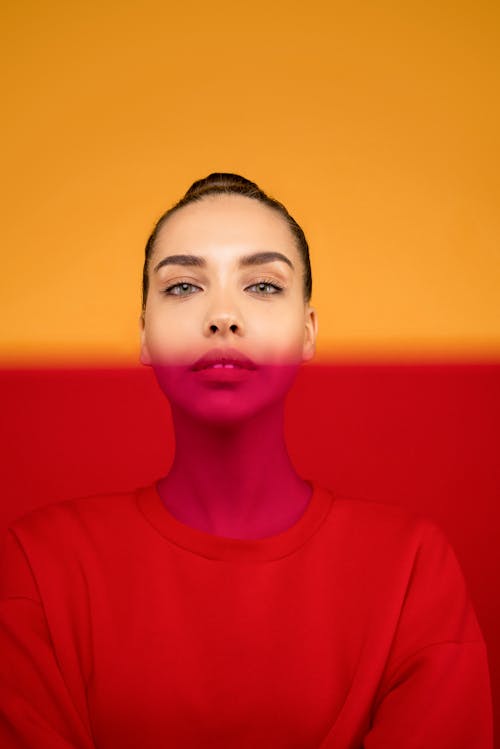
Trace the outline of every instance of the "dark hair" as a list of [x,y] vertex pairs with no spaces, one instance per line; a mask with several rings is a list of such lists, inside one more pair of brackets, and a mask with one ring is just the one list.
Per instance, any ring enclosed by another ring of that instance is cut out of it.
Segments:
[[146,244],[142,286],[142,310],[145,310],[149,284],[148,272],[150,259],[160,230],[172,213],[192,202],[200,201],[207,196],[213,194],[238,194],[261,202],[280,213],[287,223],[293,235],[302,258],[304,267],[303,281],[304,285],[304,299],[309,303],[312,292],[312,278],[308,244],[303,231],[282,203],[269,196],[253,182],[239,175],[230,173],[212,173],[205,178],[195,181],[179,201],[159,218]]

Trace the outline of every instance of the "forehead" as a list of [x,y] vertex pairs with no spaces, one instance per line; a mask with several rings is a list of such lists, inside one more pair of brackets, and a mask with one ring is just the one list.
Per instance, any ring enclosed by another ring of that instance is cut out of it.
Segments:
[[296,261],[298,257],[298,252],[293,235],[284,217],[275,210],[257,200],[239,195],[211,195],[177,210],[170,216],[162,227],[157,238],[154,255],[158,256],[168,250],[177,252],[186,251],[204,253],[208,256],[212,253],[214,257],[221,256],[222,251],[227,254],[236,256],[250,250],[277,250]]

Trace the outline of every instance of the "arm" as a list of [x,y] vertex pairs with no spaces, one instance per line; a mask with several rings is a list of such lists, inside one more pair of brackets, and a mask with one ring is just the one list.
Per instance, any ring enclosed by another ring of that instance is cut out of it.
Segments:
[[6,749],[94,749],[93,741],[84,721],[76,709],[59,668],[43,606],[25,554],[15,535],[10,531],[7,537],[0,581],[0,745]]
[[396,668],[379,704],[371,729],[364,741],[363,749],[455,749],[493,749],[491,704],[488,671],[485,647],[482,641],[465,642],[444,642],[430,645],[406,659]]
[[486,647],[469,598],[462,572],[451,546],[438,528],[429,525],[418,554],[405,598],[389,661],[376,699],[370,731],[365,737],[362,749],[493,749],[491,695]]

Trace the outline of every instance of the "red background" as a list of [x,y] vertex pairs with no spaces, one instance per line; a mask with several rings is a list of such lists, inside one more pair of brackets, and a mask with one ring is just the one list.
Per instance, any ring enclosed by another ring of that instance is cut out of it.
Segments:
[[[302,369],[287,401],[286,430],[289,450],[299,474],[314,478],[341,494],[398,504],[431,517],[443,528],[459,557],[488,647],[497,726],[500,715],[500,599],[499,592],[500,552],[500,364],[456,364],[421,365],[310,365]],[[34,507],[71,497],[130,488],[153,481],[168,470],[175,449],[169,407],[149,368],[73,370],[5,370],[0,372],[2,421],[1,430],[3,500],[0,507],[0,532],[3,539],[7,524]]]

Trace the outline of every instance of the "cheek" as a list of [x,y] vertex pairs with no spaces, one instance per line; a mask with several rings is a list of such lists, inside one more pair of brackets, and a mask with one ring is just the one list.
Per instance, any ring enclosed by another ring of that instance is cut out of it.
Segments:
[[257,330],[255,338],[259,341],[263,361],[275,365],[292,363],[301,358],[304,336],[304,324],[302,319],[293,311],[287,314],[283,314],[278,317],[269,317],[262,322],[260,334]]
[[145,329],[145,338],[151,358],[156,361],[182,365],[190,362],[192,358],[192,353],[195,348],[192,343],[195,338],[193,327],[185,317],[178,319],[174,317],[151,317]]

